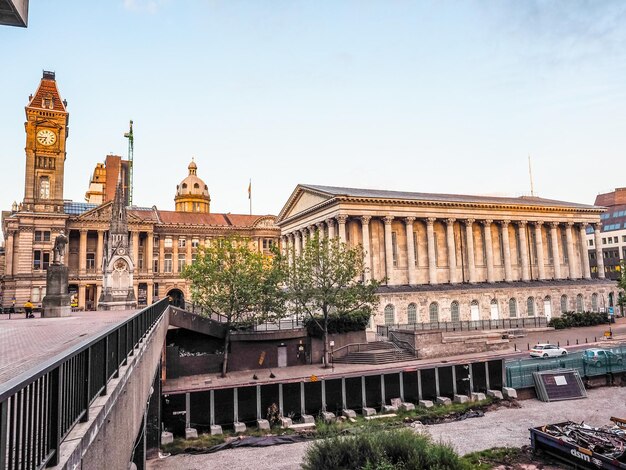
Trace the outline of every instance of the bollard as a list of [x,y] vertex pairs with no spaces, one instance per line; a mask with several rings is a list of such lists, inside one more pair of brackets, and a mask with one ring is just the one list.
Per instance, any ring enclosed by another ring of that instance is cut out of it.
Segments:
[[597,337],[594,336],[594,342],[597,342]]
[[560,343],[561,342],[557,341],[557,347],[560,347]]
[[528,342],[527,345],[527,350],[530,350],[530,347]]
[[587,344],[588,343],[587,338],[586,336],[585,340],[585,344]]
[[576,344],[578,345],[579,343],[578,337],[576,340]]
[[514,343],[514,351],[517,351],[516,343]]
[[570,344],[569,339],[567,339],[567,346],[571,345]]

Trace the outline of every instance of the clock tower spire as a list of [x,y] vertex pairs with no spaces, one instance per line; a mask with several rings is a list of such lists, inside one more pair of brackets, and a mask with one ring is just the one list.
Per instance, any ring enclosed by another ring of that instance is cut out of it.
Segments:
[[25,191],[23,205],[23,210],[37,212],[63,212],[63,200],[64,166],[66,155],[66,141],[69,130],[69,114],[66,109],[68,103],[61,98],[56,82],[54,72],[44,71],[40,84],[35,94],[30,96],[28,104],[25,108],[26,118],[25,126],[26,136],[26,149]]

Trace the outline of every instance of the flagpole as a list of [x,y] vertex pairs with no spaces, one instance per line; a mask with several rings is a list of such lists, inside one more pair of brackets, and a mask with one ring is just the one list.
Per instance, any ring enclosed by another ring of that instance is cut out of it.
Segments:
[[251,178],[249,181],[249,186],[248,190],[249,196],[249,207],[250,215],[252,215],[252,206],[251,189]]

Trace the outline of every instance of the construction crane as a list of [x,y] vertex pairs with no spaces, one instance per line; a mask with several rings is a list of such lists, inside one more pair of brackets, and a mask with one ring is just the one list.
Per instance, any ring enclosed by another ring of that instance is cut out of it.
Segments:
[[123,137],[128,138],[128,150],[129,172],[129,177],[128,200],[128,205],[132,207],[133,183],[133,149],[134,145],[133,134],[133,122],[134,121],[130,120],[129,132],[125,133]]

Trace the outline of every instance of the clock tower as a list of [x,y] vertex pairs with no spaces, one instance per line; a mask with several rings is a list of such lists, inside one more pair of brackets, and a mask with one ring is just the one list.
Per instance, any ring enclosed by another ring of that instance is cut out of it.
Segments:
[[26,137],[26,149],[25,193],[22,209],[26,211],[63,213],[63,200],[64,166],[66,155],[66,141],[69,130],[69,115],[66,109],[68,103],[61,98],[56,83],[54,72],[44,71],[40,84],[35,94],[29,97],[29,104],[25,107],[26,119],[25,125]]

